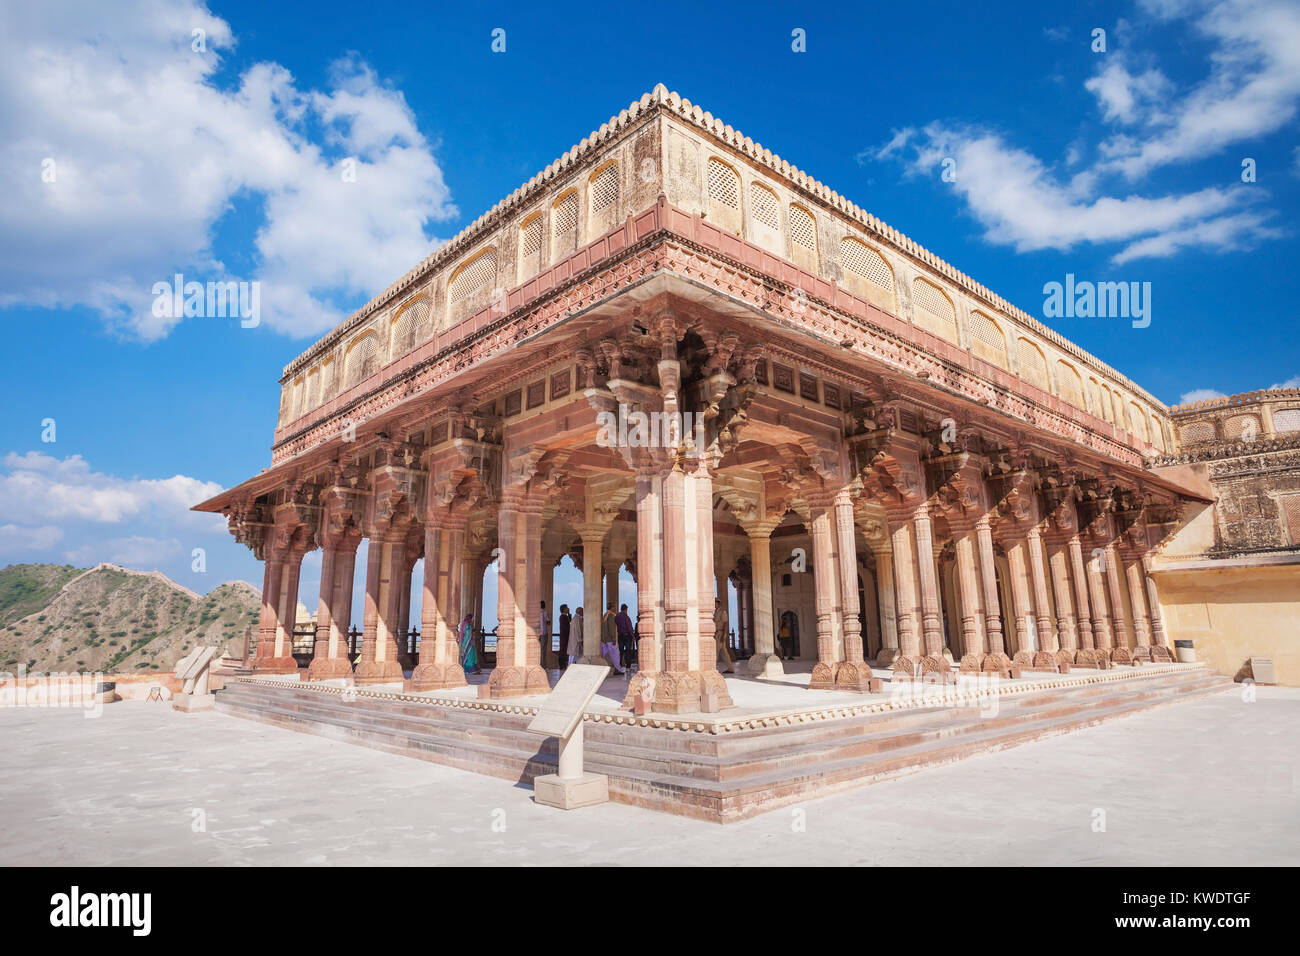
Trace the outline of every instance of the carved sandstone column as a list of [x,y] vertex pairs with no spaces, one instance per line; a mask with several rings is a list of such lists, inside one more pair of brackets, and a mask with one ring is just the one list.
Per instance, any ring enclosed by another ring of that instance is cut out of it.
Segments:
[[587,664],[600,664],[603,660],[600,650],[600,632],[602,613],[602,558],[601,553],[606,531],[605,527],[586,526],[580,530],[583,548],[584,621],[583,654],[579,662]]
[[1144,590],[1143,574],[1140,556],[1129,553],[1123,554],[1125,572],[1133,614],[1135,637],[1135,647],[1133,654],[1134,660],[1151,661],[1151,643],[1150,622]]
[[776,523],[769,521],[751,522],[744,529],[749,537],[754,609],[754,654],[747,663],[746,671],[756,677],[773,678],[782,676],[784,672],[780,657],[776,654],[775,641],[771,562],[771,535]]
[[876,564],[878,599],[880,608],[881,648],[875,663],[880,667],[891,667],[900,653],[893,554],[888,550],[881,548],[876,551]]
[[1120,579],[1121,572],[1119,555],[1113,540],[1105,548],[1105,574],[1112,613],[1114,644],[1109,658],[1115,663],[1131,663],[1132,658],[1128,643],[1127,626],[1125,620],[1123,594]]
[[836,673],[836,685],[842,688],[863,691],[879,691],[882,683],[873,676],[864,654],[860,601],[858,590],[858,573],[856,543],[856,527],[853,503],[847,490],[842,490],[835,498],[834,517],[843,637],[843,659]]
[[911,679],[919,674],[922,654],[922,623],[921,598],[915,551],[914,525],[911,510],[890,511],[889,522],[895,595],[896,624],[898,639],[898,653],[893,662],[893,680]]
[[981,664],[981,670],[988,672],[996,672],[1004,676],[1010,676],[1011,661],[1005,650],[996,573],[990,517],[987,512],[976,519],[975,532],[979,555],[979,567],[985,615],[985,628],[987,649]]
[[843,632],[837,633],[835,625],[839,600],[839,586],[833,538],[835,528],[832,502],[827,495],[818,500],[810,500],[814,579],[818,658],[809,683],[810,689],[835,689],[836,673],[842,658]]
[[317,634],[313,658],[308,670],[308,680],[322,680],[352,677],[352,666],[347,656],[346,632],[350,625],[356,551],[360,541],[360,533],[353,528],[343,528],[334,533],[326,532],[322,556],[320,596],[317,615]]
[[1169,662],[1173,660],[1164,624],[1157,586],[1152,571],[1150,556],[1143,558],[1143,569],[1152,627],[1151,652],[1153,661]]
[[422,645],[419,665],[412,674],[412,685],[415,690],[433,690],[466,685],[464,670],[461,666],[457,631],[462,585],[465,515],[443,511],[430,513],[425,523],[425,557],[421,615]]
[[405,565],[405,528],[401,531],[378,538],[372,537],[369,544],[362,658],[356,669],[356,683],[363,684],[403,682],[404,676],[399,660],[399,647],[397,631],[400,596],[400,574]]
[[984,655],[983,640],[979,625],[979,611],[978,572],[976,567],[974,534],[968,529],[954,530],[955,536],[954,540],[960,609],[960,626],[963,644],[960,668],[962,672],[980,672]]
[[946,675],[951,671],[943,654],[944,646],[930,516],[927,503],[922,502],[913,512],[913,521],[916,543],[916,560],[920,585],[922,634],[924,655],[920,662],[922,674],[934,672]]
[[1102,567],[1105,560],[1105,551],[1098,548],[1085,564],[1086,577],[1090,602],[1093,614],[1094,658],[1100,667],[1109,662],[1112,645],[1111,615],[1105,591],[1104,573]]
[[1033,659],[1033,666],[1037,668],[1057,670],[1060,646],[1059,635],[1051,619],[1048,588],[1044,565],[1042,536],[1038,526],[1032,526],[1027,532],[1024,541],[1028,554],[1032,584],[1038,646]]
[[1079,637],[1079,646],[1075,653],[1075,663],[1080,666],[1097,667],[1097,660],[1094,644],[1094,636],[1089,597],[1089,583],[1082,555],[1082,545],[1077,532],[1068,539],[1068,546],[1073,577],[1074,594],[1077,604],[1076,620]]
[[1074,604],[1069,578],[1068,542],[1056,535],[1047,540],[1049,564],[1051,572],[1057,617],[1057,628],[1060,641],[1060,649],[1057,654],[1058,665],[1071,665],[1075,662],[1078,649],[1077,638],[1077,623],[1073,608]]
[[1026,538],[1017,532],[1015,536],[1005,541],[1005,549],[1007,556],[1015,631],[1018,650],[1013,658],[1016,667],[1033,667],[1035,653],[1039,651],[1041,644],[1035,646],[1029,622],[1034,615],[1030,600],[1030,584],[1026,556],[1028,549]]
[[492,698],[504,698],[548,692],[550,688],[545,672],[540,665],[540,647],[537,636],[540,602],[538,579],[540,552],[540,503],[532,501],[526,494],[514,490],[503,492],[499,516],[498,545],[502,553],[498,586],[498,628],[497,663],[488,681]]

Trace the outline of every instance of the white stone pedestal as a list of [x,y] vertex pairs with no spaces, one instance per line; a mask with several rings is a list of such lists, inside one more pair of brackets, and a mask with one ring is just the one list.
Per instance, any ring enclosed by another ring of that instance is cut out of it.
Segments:
[[551,774],[539,777],[534,780],[534,797],[537,804],[568,810],[609,802],[607,775],[584,772],[576,778],[570,779],[561,778],[558,774]]

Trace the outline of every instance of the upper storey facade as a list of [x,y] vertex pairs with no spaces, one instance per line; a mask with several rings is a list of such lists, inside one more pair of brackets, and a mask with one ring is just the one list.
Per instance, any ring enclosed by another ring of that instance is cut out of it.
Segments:
[[[507,319],[558,293],[565,284],[658,229],[681,234],[672,224],[697,219],[738,262],[762,258],[778,267],[763,269],[786,299],[835,303],[841,291],[900,321],[910,345],[962,367],[986,370],[992,388],[1054,397],[1067,417],[1074,408],[1107,427],[1107,437],[1144,455],[1167,454],[1175,446],[1167,407],[1131,381],[863,210],[662,85],[611,119],[295,359],[284,371],[274,461],[283,461],[304,449],[294,438],[335,418],[342,423],[361,400]],[[681,215],[644,217],[658,205]]]

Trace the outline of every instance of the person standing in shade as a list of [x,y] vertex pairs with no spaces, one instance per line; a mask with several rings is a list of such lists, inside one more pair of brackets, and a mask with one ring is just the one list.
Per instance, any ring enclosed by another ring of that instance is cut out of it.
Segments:
[[721,599],[715,598],[715,607],[713,616],[715,625],[715,640],[717,652],[717,662],[718,670],[723,673],[734,673],[734,660],[728,642],[728,620],[726,610],[723,606]]
[[790,650],[790,623],[788,618],[783,615],[777,637],[779,655],[782,660],[787,660],[791,659]]
[[572,620],[567,604],[561,604],[558,625],[559,653],[559,666],[563,670],[570,661],[570,650],[569,646]]
[[612,602],[607,605],[607,609],[602,618],[601,625],[601,653],[609,662],[614,672],[620,675],[625,673],[619,663],[617,616],[614,609],[614,605]]
[[540,617],[538,626],[540,651],[540,664],[545,668],[552,651],[551,644],[551,621],[547,610],[545,601],[540,601]]
[[584,624],[583,607],[579,606],[575,611],[571,625],[570,635],[569,662],[573,664],[579,663],[583,653],[584,632],[585,628]]
[[471,614],[466,614],[461,623],[458,632],[458,639],[460,648],[462,668],[468,673],[475,674],[480,673],[479,659],[473,629],[473,619]]
[[615,620],[616,625],[618,649],[621,667],[626,671],[631,665],[634,631],[632,622],[628,613],[628,604],[622,604]]

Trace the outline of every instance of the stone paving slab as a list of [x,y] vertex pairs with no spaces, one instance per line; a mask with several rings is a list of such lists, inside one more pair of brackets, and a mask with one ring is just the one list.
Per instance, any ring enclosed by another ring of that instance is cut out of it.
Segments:
[[[7,864],[160,865],[405,864],[892,864],[1209,865],[1300,864],[1300,689],[1258,688],[1256,702],[1244,703],[1238,690],[1144,712],[1125,719],[787,808],[726,827],[612,804],[568,812],[534,805],[530,789],[500,780],[212,713],[184,716],[163,705],[130,702],[110,705],[98,720],[74,710],[0,709],[0,861]],[[1105,832],[1093,832],[1098,809],[1105,812]]]

